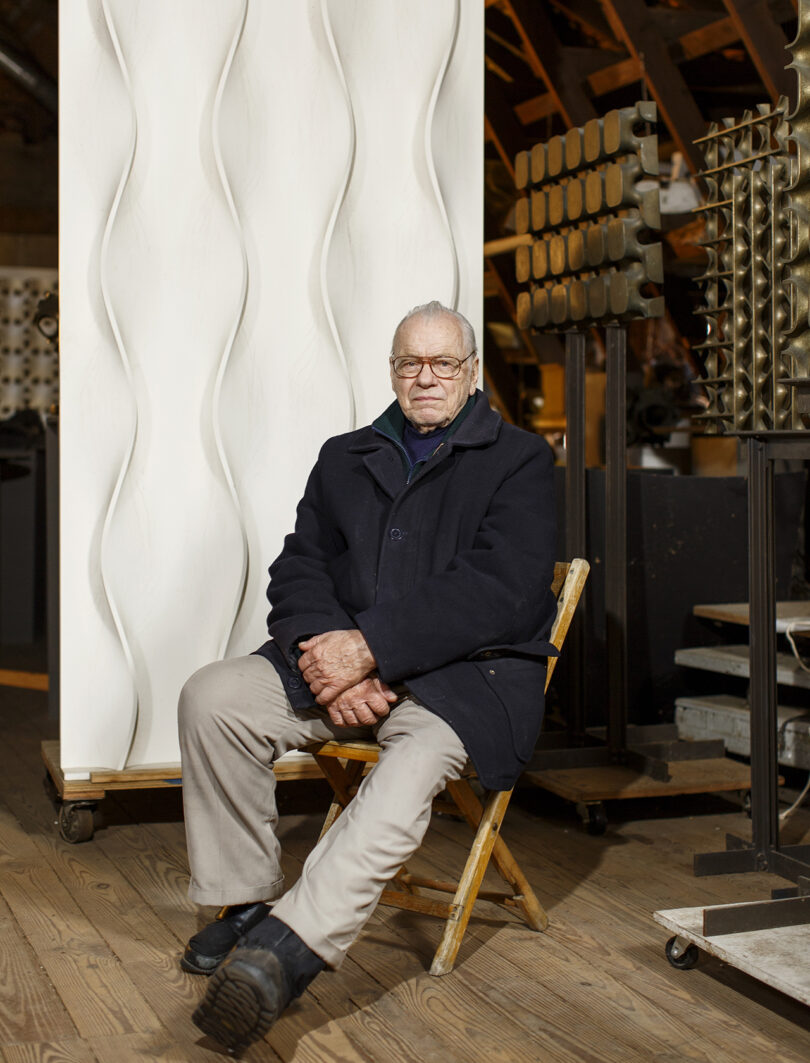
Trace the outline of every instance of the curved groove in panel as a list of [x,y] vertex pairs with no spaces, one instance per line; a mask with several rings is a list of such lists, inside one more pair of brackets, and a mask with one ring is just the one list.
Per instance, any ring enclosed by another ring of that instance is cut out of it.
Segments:
[[426,114],[424,144],[426,163],[439,212],[443,220],[451,250],[453,266],[453,286],[450,307],[458,310],[460,274],[460,267],[456,243],[436,172],[433,155],[432,138],[433,122],[438,99],[457,43],[461,13],[460,8],[461,0],[456,0],[453,25],[447,51],[441,64],[433,87]]
[[109,291],[107,276],[109,245],[121,201],[132,170],[137,144],[137,116],[130,77],[112,16],[109,9],[109,0],[102,0],[101,5],[107,29],[115,52],[130,105],[132,132],[128,157],[122,171],[104,229],[100,251],[100,290],[105,309],[132,398],[134,411],[133,428],[105,513],[100,540],[99,565],[101,580],[105,596],[132,680],[133,700],[130,710],[130,720],[126,742],[117,765],[118,770],[124,770],[133,744],[139,716],[139,697],[134,659],[122,618],[108,579],[106,557],[110,530],[125,480],[129,472],[138,432],[138,409],[131,363],[125,347]]
[[329,296],[327,277],[328,258],[334,230],[350,184],[356,156],[356,123],[354,110],[342,62],[334,36],[328,9],[328,0],[321,0],[321,15],[323,25],[345,100],[350,122],[350,142],[346,169],[343,182],[337,196],[324,234],[320,262],[320,285],[322,302],[334,343],[346,375],[350,402],[351,429],[357,427],[357,403],[352,368],[340,337]]
[[224,164],[219,134],[219,123],[222,99],[236,53],[242,38],[247,15],[249,0],[244,0],[241,13],[220,76],[215,96],[212,117],[212,146],[218,174],[232,221],[238,237],[242,267],[239,304],[218,365],[213,391],[211,409],[211,425],[221,469],[237,516],[242,547],[241,573],[231,618],[218,649],[218,658],[225,655],[245,594],[248,576],[248,538],[244,513],[223,443],[220,419],[220,404],[223,381],[228,367],[236,336],[243,322],[248,294],[249,271],[246,240]]

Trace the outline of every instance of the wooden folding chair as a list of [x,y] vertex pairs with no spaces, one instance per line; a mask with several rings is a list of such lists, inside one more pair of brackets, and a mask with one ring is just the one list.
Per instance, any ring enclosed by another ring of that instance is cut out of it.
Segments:
[[[499,833],[501,824],[513,790],[486,793],[483,806],[469,782],[469,777],[448,782],[447,791],[455,806],[476,833],[462,875],[457,883],[416,876],[403,868],[393,881],[394,887],[383,890],[380,903],[445,919],[445,930],[430,969],[431,975],[443,975],[451,972],[476,899],[480,898],[518,911],[530,928],[541,932],[548,926],[548,918],[529,884]],[[355,794],[364,770],[378,760],[379,746],[373,742],[345,742],[331,741],[307,746],[334,790],[334,798],[321,833],[322,837]],[[589,570],[588,561],[576,559],[569,564],[558,562],[555,567],[552,589],[557,596],[557,612],[549,639],[557,649],[561,650]],[[479,890],[490,858],[511,890],[507,893]],[[453,894],[453,900],[449,903],[420,895],[421,888]],[[546,679],[546,689],[556,664],[557,658],[549,658]]]

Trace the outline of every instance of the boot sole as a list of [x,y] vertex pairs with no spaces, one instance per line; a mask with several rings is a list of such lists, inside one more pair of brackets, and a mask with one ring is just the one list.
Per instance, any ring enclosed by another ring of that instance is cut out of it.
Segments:
[[[211,976],[228,956],[242,936],[263,921],[269,913],[269,908],[263,905],[264,910],[239,924],[238,929],[234,928],[233,936],[231,942],[224,951],[214,955],[201,951],[194,947],[194,943],[205,947],[205,935],[220,923],[219,918],[192,938],[186,946],[185,951],[179,962],[182,969],[196,975]],[[207,965],[200,964],[198,960],[207,961]]]
[[[209,976],[213,975],[220,965],[227,957],[228,953],[224,953],[216,959],[212,966],[205,968],[196,964],[188,954],[184,954],[179,961],[181,968],[187,972],[197,975]],[[205,959],[211,959],[209,956]]]
[[241,948],[238,954],[223,964],[211,977],[205,996],[191,1018],[198,1028],[234,1052],[238,1052],[265,1036],[284,1007],[284,974],[280,963],[272,951]]

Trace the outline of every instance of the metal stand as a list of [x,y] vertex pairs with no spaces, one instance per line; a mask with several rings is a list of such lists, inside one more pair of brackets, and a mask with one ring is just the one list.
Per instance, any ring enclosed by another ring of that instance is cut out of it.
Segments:
[[[781,846],[779,839],[778,806],[776,644],[775,619],[773,461],[784,458],[803,459],[810,457],[810,439],[806,433],[772,434],[747,437],[748,463],[750,642],[751,778],[752,784],[752,843],[728,834],[725,851],[695,855],[694,874],[702,875],[759,871],[769,871],[795,882],[810,875],[810,845]],[[740,906],[742,919],[745,906]]]
[[[566,558],[586,557],[586,488],[585,417],[577,415],[566,417],[566,467],[565,480]],[[585,732],[584,691],[585,632],[583,610],[581,606],[574,615],[566,641],[566,657],[569,663],[567,696],[568,708],[567,724],[569,735],[581,735]],[[565,399],[567,411],[585,411],[585,335],[581,332],[567,332],[565,339]]]
[[607,742],[611,760],[622,760],[627,741],[627,506],[626,387],[626,327],[613,325],[606,329],[607,364],[606,369],[606,518],[605,541],[605,592],[608,681],[608,715]]
[[[607,367],[606,380],[606,522],[604,558],[607,661],[607,724],[603,735],[586,729],[584,703],[585,639],[584,614],[578,614],[568,636],[566,652],[570,685],[567,690],[567,731],[543,733],[527,772],[541,772],[547,769],[596,768],[620,764],[662,782],[670,782],[669,763],[673,760],[720,757],[724,754],[722,742],[678,743],[675,725],[658,725],[628,728],[627,560],[626,334],[624,325],[614,324],[606,328]],[[566,332],[566,556],[570,558],[586,555],[585,368],[585,334],[577,331]]]
[[[626,642],[627,620],[626,593],[627,542],[626,463],[626,328],[612,324],[606,330],[607,360],[606,398],[606,498],[605,595],[607,619],[608,683],[608,715],[607,746],[612,760],[619,760],[626,744]],[[585,335],[581,332],[568,332],[566,336],[566,557],[586,556],[585,377]],[[570,632],[566,649],[570,676],[568,730],[578,736],[585,732],[583,685],[584,649],[584,616],[578,614]],[[589,756],[588,764],[607,763],[607,758]]]

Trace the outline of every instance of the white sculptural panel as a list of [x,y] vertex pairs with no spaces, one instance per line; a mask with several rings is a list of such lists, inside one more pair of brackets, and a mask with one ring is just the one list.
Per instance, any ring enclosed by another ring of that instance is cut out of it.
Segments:
[[265,639],[265,573],[291,524],[307,471],[325,437],[367,423],[391,400],[386,360],[393,326],[410,306],[434,297],[458,306],[481,329],[483,4],[450,0],[313,0],[293,4],[270,0],[94,0],[78,6],[63,0],[60,40],[61,300],[61,756],[66,772],[177,762],[176,699],[185,677],[208,660],[253,650]]

